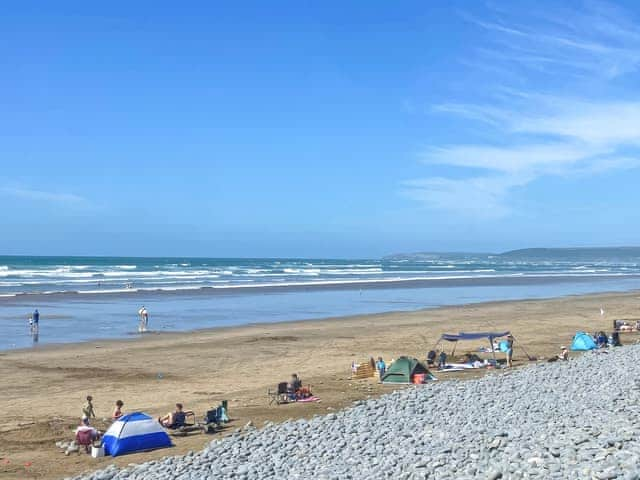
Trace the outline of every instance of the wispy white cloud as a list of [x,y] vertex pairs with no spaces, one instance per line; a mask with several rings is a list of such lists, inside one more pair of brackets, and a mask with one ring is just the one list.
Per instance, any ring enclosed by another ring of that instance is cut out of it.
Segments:
[[[488,133],[486,142],[448,144],[430,147],[420,154],[421,161],[430,166],[441,165],[455,167],[468,175],[449,179],[441,175],[408,181],[403,184],[404,194],[432,209],[462,212],[475,216],[498,217],[511,214],[510,195],[517,189],[548,176],[584,176],[601,174],[607,171],[640,168],[640,99],[611,96],[612,100],[595,101],[575,93],[571,98],[557,94],[497,87],[488,93],[491,101],[476,103],[448,102],[434,106],[431,113],[448,115],[482,124]],[[487,63],[502,68],[506,62],[515,62],[531,70],[557,71],[557,67],[598,73],[604,93],[611,77],[640,68],[640,30],[624,17],[624,13],[603,3],[592,4],[586,12],[573,15],[555,15],[537,19],[537,28],[500,19],[493,21],[480,20],[467,16],[467,20],[495,35],[494,42],[502,48],[479,48]],[[508,16],[502,10],[499,16]]]
[[472,217],[493,218],[499,218],[511,213],[511,209],[505,201],[506,197],[514,188],[526,185],[531,179],[526,175],[503,175],[483,176],[461,179],[452,179],[440,177],[435,177],[413,180],[405,182],[403,191],[404,195],[429,207],[439,210],[449,211],[454,210]]
[[6,187],[0,187],[0,195],[7,197],[12,197],[18,199],[43,202],[51,204],[73,206],[79,207],[80,206],[84,207],[89,205],[88,200],[83,197],[70,193],[53,192],[17,187]]
[[548,12],[536,13],[527,16],[528,21],[526,25],[515,19],[504,10],[496,12],[496,19],[492,21],[481,20],[466,13],[465,19],[490,34],[490,46],[485,46],[477,50],[481,56],[494,55],[524,67],[547,69],[551,65],[564,70],[568,67],[585,73],[612,78],[637,69],[640,65],[640,28],[629,19],[629,15],[617,7],[604,3],[588,2],[583,9],[571,10],[561,7],[557,7]]

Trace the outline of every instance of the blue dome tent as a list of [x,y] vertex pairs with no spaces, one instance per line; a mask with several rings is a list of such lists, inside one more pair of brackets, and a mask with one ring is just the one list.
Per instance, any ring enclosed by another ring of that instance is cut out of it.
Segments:
[[116,456],[143,450],[149,450],[168,447],[172,446],[170,438],[158,422],[147,414],[139,412],[135,412],[123,416],[112,424],[103,437],[103,443],[106,455]]
[[573,339],[571,346],[571,351],[586,351],[596,349],[597,347],[596,343],[590,335],[584,332],[577,332]]

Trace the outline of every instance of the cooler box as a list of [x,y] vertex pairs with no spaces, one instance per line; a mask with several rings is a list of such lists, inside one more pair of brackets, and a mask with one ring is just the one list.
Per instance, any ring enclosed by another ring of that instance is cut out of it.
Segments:
[[94,458],[104,457],[105,455],[104,446],[97,447],[93,446],[91,448],[91,456]]

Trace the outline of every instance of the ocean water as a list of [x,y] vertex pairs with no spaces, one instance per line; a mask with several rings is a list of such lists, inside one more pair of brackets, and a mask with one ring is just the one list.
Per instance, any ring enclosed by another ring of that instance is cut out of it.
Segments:
[[[134,338],[137,323],[136,312],[144,303],[150,312],[150,328],[156,332],[182,331],[214,327],[410,310],[485,301],[539,298],[608,291],[626,291],[640,288],[640,256],[613,254],[590,259],[553,255],[549,258],[474,254],[448,254],[383,260],[146,258],[66,257],[0,257],[0,349],[20,348],[45,344],[117,338]],[[36,343],[29,333],[27,318],[35,307],[41,312],[40,333]]]
[[87,257],[0,257],[0,295],[5,297],[29,294],[51,294],[60,293],[97,294],[214,289],[249,288],[257,289],[270,286],[308,287],[319,286],[348,286],[352,284],[385,284],[403,282],[487,279],[546,278],[572,277],[579,278],[628,277],[640,275],[640,258],[632,257],[623,259],[586,261],[505,258],[499,255],[449,254],[421,260],[401,260],[249,259]]

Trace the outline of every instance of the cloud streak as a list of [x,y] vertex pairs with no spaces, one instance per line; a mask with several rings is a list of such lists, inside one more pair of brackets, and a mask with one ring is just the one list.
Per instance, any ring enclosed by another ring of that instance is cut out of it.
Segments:
[[[610,100],[595,101],[576,94],[572,96],[496,87],[489,95],[491,101],[479,103],[449,102],[433,106],[432,113],[484,126],[486,141],[440,145],[428,148],[420,154],[420,160],[428,167],[445,166],[461,170],[464,175],[451,178],[442,175],[410,180],[403,183],[402,193],[429,208],[488,218],[500,218],[514,213],[509,201],[514,191],[544,177],[553,176],[570,177],[596,175],[609,171],[639,168],[640,161],[640,99],[614,97]],[[506,64],[516,63],[520,67],[534,71],[531,76],[539,81],[540,70],[558,76],[567,69],[573,72],[597,72],[601,82],[600,91],[608,93],[607,87],[613,77],[640,69],[640,31],[624,17],[624,13],[605,4],[593,4],[588,12],[571,15],[555,15],[541,19],[535,28],[501,19],[486,21],[467,16],[467,20],[481,29],[492,34],[492,43],[500,48],[478,47],[490,67],[497,71]],[[508,16],[506,12],[499,12],[499,16]]]
[[81,207],[90,205],[89,204],[88,200],[83,197],[70,193],[51,192],[26,188],[8,187],[0,187],[0,195],[8,197],[12,197],[17,199],[41,202],[52,204]]
[[575,70],[574,74],[585,73],[613,78],[635,70],[640,66],[640,29],[630,21],[627,13],[608,4],[591,2],[581,9],[573,10],[557,8],[545,14],[526,15],[534,25],[524,25],[506,12],[496,12],[496,19],[492,21],[485,21],[466,14],[465,19],[490,35],[489,42],[491,46],[478,49],[479,55],[487,57],[491,55],[525,68],[561,70]]

